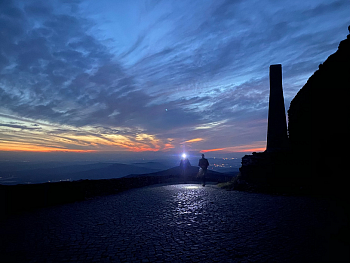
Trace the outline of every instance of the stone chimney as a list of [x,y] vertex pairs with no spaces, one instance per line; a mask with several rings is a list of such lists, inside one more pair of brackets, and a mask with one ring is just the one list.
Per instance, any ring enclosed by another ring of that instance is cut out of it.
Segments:
[[287,127],[283,93],[282,84],[282,64],[277,64],[275,65],[270,65],[270,94],[269,101],[268,120],[267,143],[266,152],[276,152],[287,151],[288,147]]

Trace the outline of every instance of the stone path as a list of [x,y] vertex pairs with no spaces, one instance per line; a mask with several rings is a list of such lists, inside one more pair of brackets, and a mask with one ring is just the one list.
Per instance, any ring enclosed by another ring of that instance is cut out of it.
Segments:
[[92,200],[48,208],[18,216],[12,217],[0,223],[0,262],[7,262],[316,262],[348,258],[348,248],[340,242],[337,233],[345,223],[342,210],[335,207],[331,202],[314,198],[277,196],[222,190],[213,185],[203,186],[192,184],[154,186],[131,190],[120,194],[96,198]]

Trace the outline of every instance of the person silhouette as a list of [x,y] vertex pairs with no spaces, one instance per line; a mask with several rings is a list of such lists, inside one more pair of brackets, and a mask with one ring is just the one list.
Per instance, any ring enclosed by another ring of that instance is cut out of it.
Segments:
[[191,165],[186,155],[184,153],[180,162],[181,175],[182,179],[186,182],[188,170]]
[[202,154],[202,158],[200,159],[199,160],[198,166],[199,166],[201,171],[200,172],[202,178],[203,186],[207,185],[206,184],[206,179],[207,169],[209,165],[209,163],[207,159],[205,158],[204,154]]

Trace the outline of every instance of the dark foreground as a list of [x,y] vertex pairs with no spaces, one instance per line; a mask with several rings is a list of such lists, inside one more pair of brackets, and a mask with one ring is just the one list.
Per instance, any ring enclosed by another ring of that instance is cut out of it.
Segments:
[[213,185],[203,187],[193,184],[151,186],[132,190],[109,196],[99,197],[91,200],[56,206],[9,217],[1,222],[0,235],[0,261],[5,262],[179,262],[313,262],[349,260],[348,247],[344,243],[347,220],[343,210],[332,201],[307,197],[277,196],[261,194],[222,190]]

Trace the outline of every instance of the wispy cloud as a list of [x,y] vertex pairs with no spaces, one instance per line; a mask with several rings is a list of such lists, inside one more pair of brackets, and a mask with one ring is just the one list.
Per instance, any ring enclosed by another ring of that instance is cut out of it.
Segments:
[[[274,1],[178,1],[174,2],[122,1],[60,1],[56,0],[40,1],[0,1],[0,116],[1,120],[0,135],[7,143],[2,143],[1,149],[15,149],[19,144],[75,150],[97,150],[164,151],[181,149],[183,141],[191,144],[192,150],[219,149],[240,151],[240,145],[251,145],[266,138],[266,123],[268,99],[268,65],[278,63],[283,63],[283,69],[286,106],[307,79],[327,57],[336,50],[338,44],[347,34],[349,2],[345,1],[298,1],[278,3]],[[248,146],[244,149],[260,148]]]

